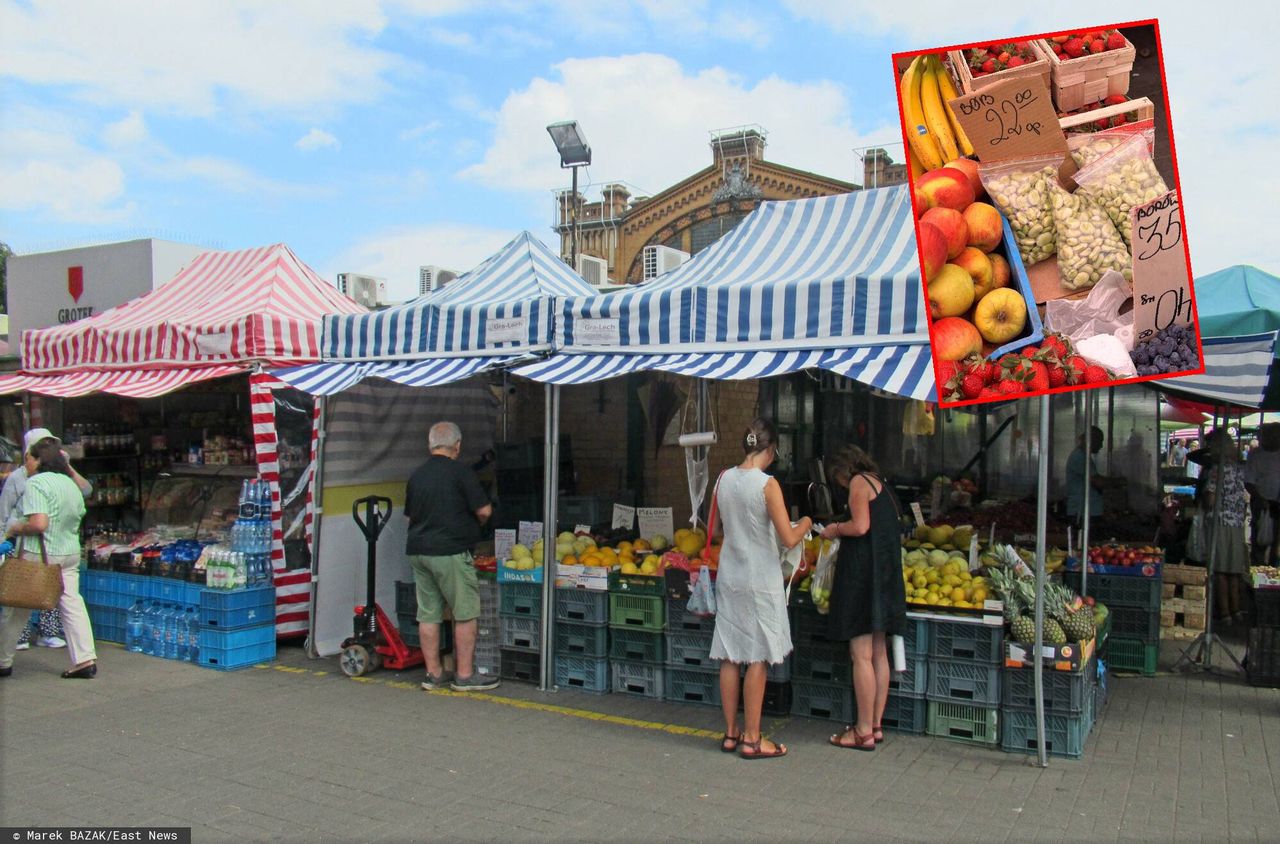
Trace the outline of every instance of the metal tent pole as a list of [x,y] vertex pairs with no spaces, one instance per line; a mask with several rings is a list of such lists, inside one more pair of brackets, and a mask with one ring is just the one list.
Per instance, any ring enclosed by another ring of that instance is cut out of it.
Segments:
[[556,566],[557,562],[555,554],[556,545],[559,473],[559,435],[560,385],[547,383],[545,387],[544,498],[543,539],[543,582],[542,586],[539,691],[554,691],[553,630]]
[[308,633],[306,643],[306,651],[309,658],[319,658],[316,641],[319,573],[321,541],[321,528],[323,521],[323,474],[325,443],[327,435],[325,429],[327,406],[327,398],[319,395],[315,400],[317,404],[317,440],[312,492],[313,508],[311,563],[311,587],[309,601],[308,624]]
[[1035,579],[1035,646],[1033,662],[1038,763],[1040,767],[1048,767],[1045,728],[1043,660],[1041,654],[1044,638],[1044,595],[1047,549],[1047,515],[1048,503],[1051,402],[1050,396],[1042,395],[1040,402],[1040,446],[1038,458],[1036,564]]
[[1083,480],[1084,486],[1081,513],[1081,597],[1087,597],[1088,579],[1088,555],[1090,536],[1093,455],[1092,438],[1092,429],[1094,425],[1093,400],[1091,392],[1087,391],[1084,394],[1085,410],[1084,435],[1084,473]]

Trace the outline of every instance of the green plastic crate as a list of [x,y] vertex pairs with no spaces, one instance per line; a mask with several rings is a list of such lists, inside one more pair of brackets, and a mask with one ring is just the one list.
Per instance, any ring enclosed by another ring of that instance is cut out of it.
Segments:
[[932,701],[928,702],[927,734],[934,736],[981,745],[994,746],[1000,743],[999,718],[998,709],[945,701]]
[[665,625],[665,617],[666,601],[665,596],[649,596],[620,593],[609,593],[610,625],[615,628],[641,629],[656,632],[663,632]]
[[1146,676],[1153,676],[1156,670],[1159,653],[1159,644],[1147,644],[1141,641],[1112,636],[1108,640],[1103,658],[1110,672],[1136,673]]

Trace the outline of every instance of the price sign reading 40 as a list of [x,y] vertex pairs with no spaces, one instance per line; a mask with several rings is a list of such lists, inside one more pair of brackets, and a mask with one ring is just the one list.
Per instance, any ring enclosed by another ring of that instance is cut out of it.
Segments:
[[1172,191],[1132,210],[1134,311],[1136,339],[1140,341],[1174,325],[1190,323],[1193,319],[1192,292],[1183,237],[1183,225],[1177,191]]

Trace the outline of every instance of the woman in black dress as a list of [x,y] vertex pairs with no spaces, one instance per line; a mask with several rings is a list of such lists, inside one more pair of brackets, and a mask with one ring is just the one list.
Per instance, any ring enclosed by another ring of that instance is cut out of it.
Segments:
[[887,486],[874,461],[858,447],[848,446],[828,462],[828,476],[848,492],[849,520],[830,524],[822,531],[825,538],[840,538],[829,610],[829,637],[836,641],[849,641],[857,709],[857,722],[829,740],[838,747],[870,751],[883,739],[881,721],[887,701],[890,676],[887,637],[904,632],[906,607],[901,561],[900,508],[892,490]]

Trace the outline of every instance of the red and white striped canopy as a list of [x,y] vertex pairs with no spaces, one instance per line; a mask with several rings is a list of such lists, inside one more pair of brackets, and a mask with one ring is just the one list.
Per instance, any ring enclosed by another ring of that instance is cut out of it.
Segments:
[[327,314],[359,314],[366,310],[325,282],[284,244],[230,252],[202,252],[174,278],[153,292],[73,324],[25,332],[20,343],[24,374],[58,373],[76,370],[199,368],[215,365],[244,364],[257,361],[269,366],[284,366],[320,360],[321,318]]

